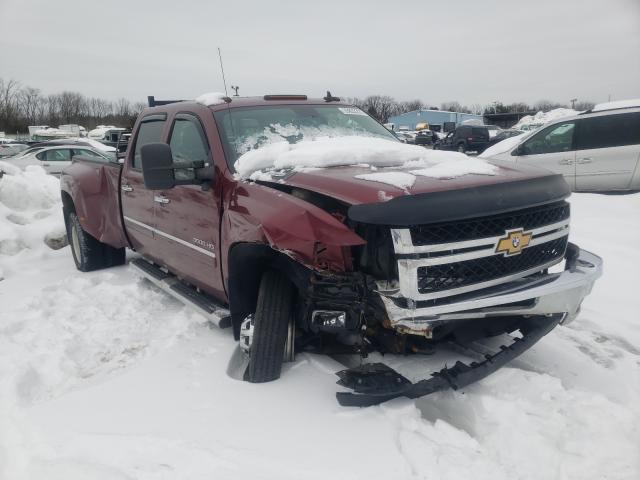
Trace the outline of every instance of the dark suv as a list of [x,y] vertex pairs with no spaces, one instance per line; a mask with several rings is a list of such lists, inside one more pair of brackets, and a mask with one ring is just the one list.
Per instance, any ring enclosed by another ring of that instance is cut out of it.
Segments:
[[478,125],[460,125],[443,139],[439,141],[434,145],[434,149],[445,150],[452,150],[464,153],[468,151],[475,151],[479,153],[483,151],[488,145],[490,138],[488,129],[484,126]]

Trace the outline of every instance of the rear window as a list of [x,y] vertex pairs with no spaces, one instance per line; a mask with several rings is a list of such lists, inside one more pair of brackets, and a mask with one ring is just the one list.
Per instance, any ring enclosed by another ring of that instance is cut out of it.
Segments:
[[471,135],[473,136],[488,137],[489,135],[488,131],[486,128],[472,127],[471,130]]
[[640,112],[634,113],[617,114],[579,119],[578,124],[576,143],[576,149],[580,150],[640,144]]
[[145,121],[140,124],[136,140],[132,167],[135,169],[141,169],[141,164],[140,151],[142,146],[151,143],[157,143],[161,141],[162,134],[166,120],[153,120],[151,121]]

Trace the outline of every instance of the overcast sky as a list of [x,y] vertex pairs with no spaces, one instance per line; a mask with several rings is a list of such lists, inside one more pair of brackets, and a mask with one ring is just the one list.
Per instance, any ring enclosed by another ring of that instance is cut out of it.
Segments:
[[161,0],[0,0],[0,78],[13,78],[48,93],[70,90],[111,99],[126,97],[137,102],[152,94],[159,98],[193,98],[202,92],[223,90],[216,48],[221,46],[228,85],[240,85],[240,94],[301,93],[320,97],[329,88],[334,95],[363,97],[370,94],[387,94],[401,100],[417,98],[431,105],[455,99],[464,104],[523,101],[532,102],[543,98],[567,103],[571,98],[595,101],[640,97],[640,0],[418,1],[319,1],[229,0],[225,1]]

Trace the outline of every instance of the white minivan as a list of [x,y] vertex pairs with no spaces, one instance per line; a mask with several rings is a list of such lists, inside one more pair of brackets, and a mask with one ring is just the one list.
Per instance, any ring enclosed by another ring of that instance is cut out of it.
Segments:
[[596,105],[593,109],[574,116],[556,120],[523,137],[512,137],[491,147],[481,154],[483,158],[491,160],[504,160],[535,165],[563,174],[573,191],[597,191],[640,190],[640,100]]

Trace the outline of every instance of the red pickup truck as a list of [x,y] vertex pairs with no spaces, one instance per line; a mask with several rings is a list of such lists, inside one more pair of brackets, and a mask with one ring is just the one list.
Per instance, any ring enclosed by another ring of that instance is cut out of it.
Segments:
[[368,405],[399,396],[415,397],[446,388],[459,388],[488,374],[530,346],[558,324],[573,319],[602,269],[600,258],[569,243],[569,188],[560,175],[528,167],[494,164],[492,175],[473,173],[443,177],[416,174],[412,185],[373,181],[366,174],[387,171],[406,176],[411,167],[389,160],[389,167],[367,161],[376,151],[347,152],[345,160],[318,168],[298,168],[294,165],[264,164],[264,156],[255,161],[255,172],[246,176],[244,158],[277,144],[292,159],[299,151],[301,165],[309,166],[301,151],[285,149],[308,140],[308,132],[330,132],[330,137],[361,137],[363,142],[396,142],[390,147],[422,148],[400,144],[391,133],[364,112],[331,96],[315,100],[302,96],[267,96],[259,98],[221,98],[217,101],[160,102],[142,112],[134,127],[128,151],[115,162],[77,156],[61,177],[64,216],[75,263],[81,272],[124,264],[126,247],[138,253],[130,265],[152,282],[223,327],[232,327],[247,363],[244,379],[256,383],[279,378],[283,361],[293,361],[295,350],[366,355],[371,350],[396,353],[430,353],[442,342],[465,344],[477,338],[520,331],[522,337],[485,360],[469,365],[459,363],[415,384],[383,364],[366,364],[339,372],[340,384],[354,391],[337,393],[343,405]]

